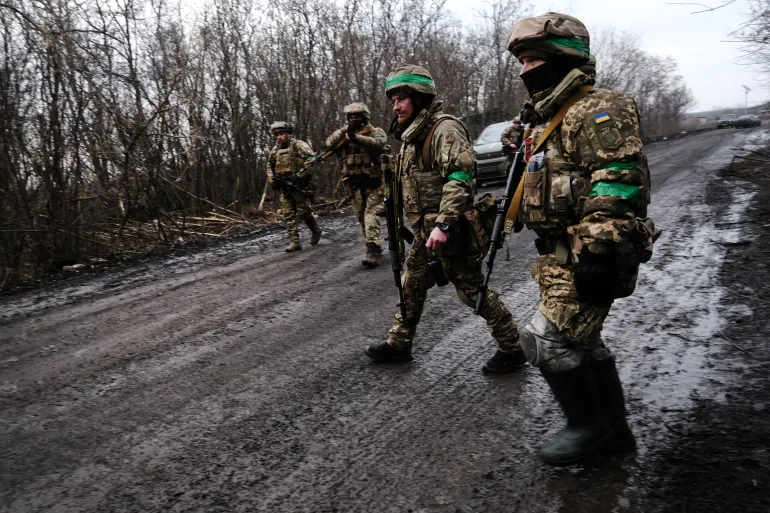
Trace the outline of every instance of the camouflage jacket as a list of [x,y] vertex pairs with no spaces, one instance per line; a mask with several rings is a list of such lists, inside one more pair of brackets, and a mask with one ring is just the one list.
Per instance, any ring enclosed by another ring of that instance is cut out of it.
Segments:
[[292,138],[286,148],[280,148],[276,144],[272,149],[269,156],[267,172],[268,180],[272,181],[274,175],[287,175],[296,176],[299,171],[302,170],[306,162],[313,156],[313,152],[311,148],[306,142]]
[[636,217],[645,217],[650,198],[650,177],[639,131],[639,117],[634,98],[623,93],[595,88],[570,108],[560,126],[553,132],[535,155],[529,154],[546,128],[548,121],[582,85],[592,84],[593,79],[574,69],[550,95],[535,105],[531,112],[521,114],[535,120],[531,137],[527,139],[527,170],[524,176],[524,191],[519,219],[542,236],[562,235],[567,231],[592,251],[607,243],[628,242],[629,235],[636,232]]
[[[379,158],[387,141],[387,135],[383,129],[367,124],[357,133],[355,142],[349,142],[343,146],[340,155],[343,167],[343,177],[349,177],[365,173],[371,176],[380,176]],[[346,138],[347,125],[332,133],[326,140],[326,146],[330,148],[335,147]],[[368,132],[364,135],[358,135],[362,131]]]
[[516,129],[512,124],[510,127],[506,128],[503,132],[501,136],[501,143],[507,146],[514,144],[518,148],[521,144],[523,137],[523,128]]
[[[399,153],[396,172],[401,179],[403,195],[404,210],[409,220],[416,221],[422,216],[429,217],[432,223],[443,223],[455,228],[460,217],[473,206],[473,188],[476,178],[476,163],[468,132],[463,123],[457,119],[441,112],[441,102],[435,102],[427,109],[422,111],[404,133],[402,138],[404,142]],[[447,118],[439,124],[430,141],[430,167],[424,170],[422,154],[426,139],[435,123],[443,118]]]

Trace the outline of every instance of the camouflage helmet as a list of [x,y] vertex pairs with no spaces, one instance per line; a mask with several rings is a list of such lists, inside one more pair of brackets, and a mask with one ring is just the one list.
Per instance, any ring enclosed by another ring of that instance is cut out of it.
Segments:
[[294,128],[292,124],[288,122],[284,121],[276,121],[270,125],[270,130],[273,135],[276,135],[280,133],[290,133],[290,134],[294,132]]
[[512,124],[516,124],[517,123],[521,124],[521,120],[520,117],[516,116],[518,117],[514,117],[512,121]]
[[344,113],[346,118],[353,114],[361,114],[366,120],[370,119],[370,111],[368,107],[364,103],[358,102],[354,102],[344,107]]
[[419,93],[435,97],[437,93],[434,81],[430,73],[424,67],[416,65],[407,65],[398,68],[391,72],[386,79],[385,88],[385,92],[388,98],[397,92],[403,92],[409,94]]
[[581,64],[586,62],[590,56],[590,37],[587,29],[581,21],[571,16],[559,13],[550,12],[544,15],[520,19],[515,24],[508,38],[507,49],[518,59],[528,56],[544,59],[559,57],[577,61]]

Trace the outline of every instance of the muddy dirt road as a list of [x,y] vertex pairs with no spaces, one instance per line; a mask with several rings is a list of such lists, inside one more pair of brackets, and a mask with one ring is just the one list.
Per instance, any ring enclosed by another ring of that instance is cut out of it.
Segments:
[[[654,179],[651,215],[665,231],[651,263],[644,265],[636,295],[618,302],[606,324],[605,337],[617,356],[640,449],[636,457],[601,462],[598,467],[553,470],[538,462],[535,451],[545,437],[561,428],[561,414],[536,369],[510,376],[488,377],[479,369],[495,349],[483,323],[458,301],[450,287],[432,290],[415,344],[415,362],[401,366],[375,366],[363,355],[364,346],[383,340],[395,310],[396,294],[388,264],[369,272],[360,267],[359,229],[351,216],[322,219],[326,236],[319,245],[287,256],[282,231],[272,230],[194,254],[146,263],[0,299],[0,512],[315,512],[658,511],[662,506],[649,490],[662,448],[677,444],[677,429],[693,407],[694,395],[722,402],[732,374],[718,370],[743,363],[721,359],[728,342],[718,338],[731,318],[751,315],[751,305],[727,297],[718,275],[729,245],[740,242],[740,220],[751,199],[751,189],[728,187],[722,209],[707,204],[706,189],[730,159],[732,145],[763,144],[770,132],[761,128],[748,131],[713,131],[647,147]],[[531,234],[510,238],[510,260],[498,259],[492,284],[522,324],[533,314],[538,296],[528,270],[536,255]]]

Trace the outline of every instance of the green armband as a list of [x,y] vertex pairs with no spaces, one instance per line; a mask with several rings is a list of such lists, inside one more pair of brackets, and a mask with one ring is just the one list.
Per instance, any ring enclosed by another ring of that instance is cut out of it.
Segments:
[[447,178],[448,181],[456,180],[470,182],[471,180],[471,175],[468,173],[464,171],[458,171],[451,173]]

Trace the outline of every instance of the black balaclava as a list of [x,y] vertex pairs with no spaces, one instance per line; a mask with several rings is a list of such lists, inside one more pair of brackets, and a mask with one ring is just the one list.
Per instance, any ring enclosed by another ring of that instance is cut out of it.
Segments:
[[367,124],[367,120],[365,118],[362,118],[358,119],[352,119],[348,120],[348,128],[351,129],[356,132],[360,130]]
[[532,99],[536,101],[541,99],[562,81],[567,74],[573,69],[577,68],[580,65],[570,59],[549,59],[542,64],[532,69],[521,75],[521,78]]

